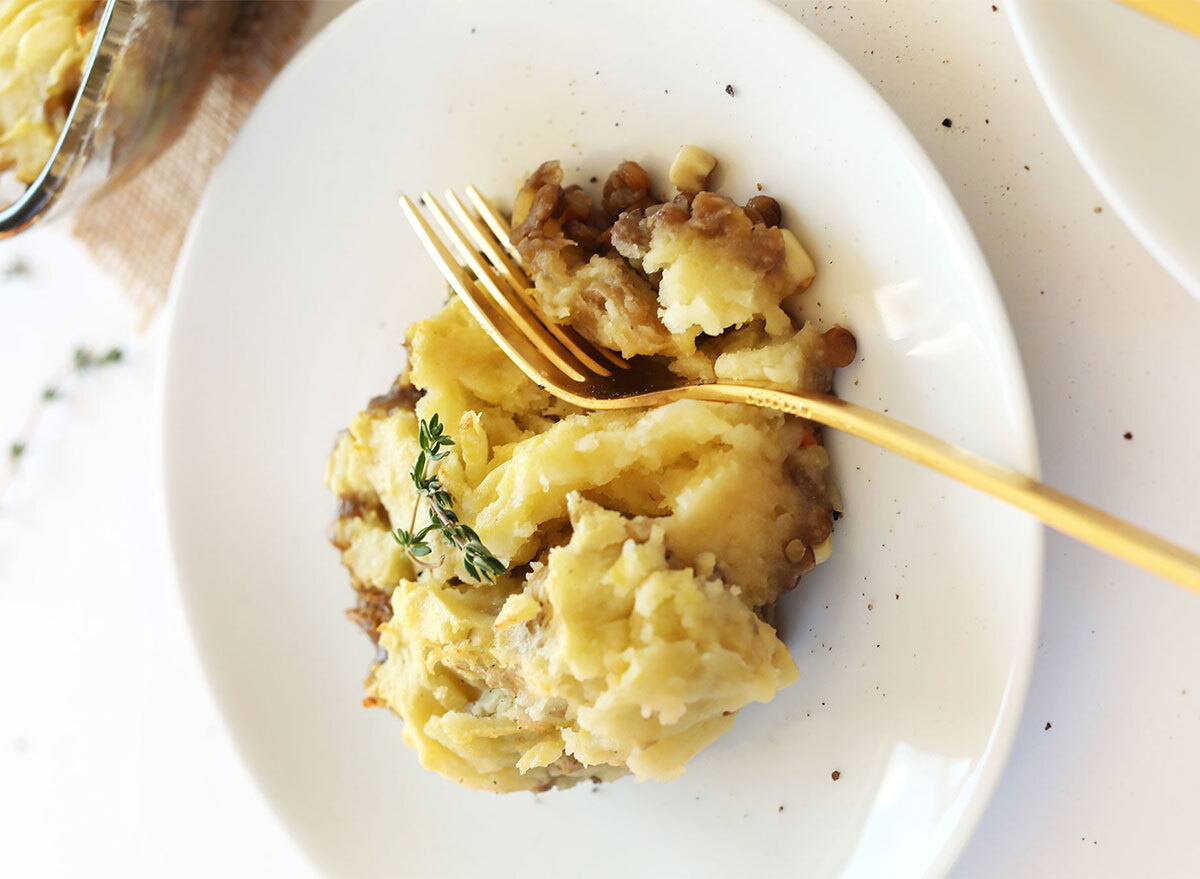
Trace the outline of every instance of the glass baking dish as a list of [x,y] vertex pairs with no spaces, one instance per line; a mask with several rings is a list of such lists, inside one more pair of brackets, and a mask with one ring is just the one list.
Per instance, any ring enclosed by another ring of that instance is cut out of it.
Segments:
[[128,177],[159,154],[181,131],[194,110],[216,64],[240,6],[240,0],[105,0],[97,27],[96,38],[83,67],[81,83],[50,156],[35,179],[19,193],[12,193],[16,180],[6,180],[9,203],[0,213],[0,238],[11,237],[39,220],[65,211]]

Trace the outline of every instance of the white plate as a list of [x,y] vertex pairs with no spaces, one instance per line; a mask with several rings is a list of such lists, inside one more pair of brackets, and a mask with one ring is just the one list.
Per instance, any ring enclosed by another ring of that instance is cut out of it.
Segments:
[[164,397],[164,478],[174,559],[195,636],[220,704],[252,772],[301,844],[330,876],[473,876],[490,863],[501,875],[940,876],[965,842],[1001,771],[1025,695],[1037,625],[1041,564],[1041,530],[1030,520],[914,465],[838,436],[830,444],[849,513],[837,528],[835,558],[782,603],[783,629],[802,678],[768,705],[755,705],[676,782],[502,797],[466,791],[420,768],[393,717],[358,706],[372,648],[341,614],[352,598],[347,576],[323,536],[335,504],[321,480],[334,435],[403,365],[403,327],[440,306],[444,288],[395,205],[397,194],[472,182],[501,195],[543,158],[561,156],[572,173],[601,175],[623,156],[646,161],[660,177],[679,143],[703,143],[719,157],[724,191],[747,198],[762,181],[820,266],[805,309],[845,322],[857,332],[863,359],[841,375],[839,391],[1016,466],[1035,470],[1035,444],[1020,366],[993,283],[955,203],[914,141],[866,83],[819,40],[765,3],[624,0],[601,8],[528,0],[504,3],[375,2],[353,7],[296,60],[270,90],[216,174],[191,232],[176,282]]
[[1154,257],[1197,298],[1200,294],[1200,40],[1112,0],[1011,0],[1008,6],[1016,36],[1042,94],[1077,157],[1107,199]]

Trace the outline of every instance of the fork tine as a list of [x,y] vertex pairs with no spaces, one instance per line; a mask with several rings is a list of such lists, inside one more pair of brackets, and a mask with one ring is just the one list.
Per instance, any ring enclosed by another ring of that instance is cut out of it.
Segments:
[[507,295],[492,267],[483,260],[445,210],[429,192],[424,192],[421,197],[422,201],[454,244],[455,248],[476,274],[478,282],[507,316],[510,322],[528,338],[546,358],[552,361],[561,370],[578,382],[585,381],[584,367],[553,339],[542,325],[514,295]]
[[605,378],[613,373],[601,361],[602,357],[597,349],[571,329],[561,327],[545,317],[529,290],[530,285],[520,267],[512,262],[486,226],[476,217],[471,214],[456,193],[448,189],[445,194],[451,208],[471,233],[476,243],[492,263],[497,272],[510,286],[515,297],[521,300],[534,318],[587,368]]
[[462,265],[458,263],[420,213],[415,204],[405,195],[401,195],[400,203],[417,236],[439,269],[489,335],[527,376],[539,386],[561,384],[560,377],[574,376],[574,372],[564,372],[558,364],[548,359],[523,331],[512,325],[508,318],[491,298],[481,292],[476,282]]
[[[530,287],[530,283],[520,266],[517,257],[505,252],[508,247],[507,240],[498,238],[490,227],[485,225],[481,215],[473,217],[453,190],[447,189],[445,194],[453,209],[462,221],[473,231],[476,242],[514,289],[522,292]],[[467,190],[469,194],[474,188],[468,186]]]
[[[501,262],[511,268],[509,278],[515,289],[526,298],[537,314],[541,316],[540,308],[529,292],[531,285],[521,266],[522,259],[511,239],[511,228],[505,219],[473,185],[467,185],[466,190],[468,198],[496,239],[500,241],[512,259],[502,258]],[[621,369],[629,369],[629,365],[622,357],[602,346],[594,345],[572,329],[568,328],[563,333],[582,351],[598,356]],[[478,222],[471,218],[473,226],[481,235],[483,231]],[[558,326],[547,322],[552,332]]]
[[466,185],[466,191],[468,198],[491,230],[518,265],[522,262],[520,255],[512,241],[510,226],[504,218],[480,192],[474,185]]

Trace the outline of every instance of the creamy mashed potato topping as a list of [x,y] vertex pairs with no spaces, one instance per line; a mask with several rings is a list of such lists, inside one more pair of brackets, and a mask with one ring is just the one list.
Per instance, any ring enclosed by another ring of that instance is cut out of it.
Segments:
[[80,83],[83,64],[94,41],[100,4],[98,0],[0,0],[0,170],[12,168],[20,182],[31,182],[45,164],[62,129],[66,116]]
[[[648,410],[585,412],[549,397],[512,365],[455,298],[442,311],[409,329],[410,370],[352,421],[330,458],[326,479],[341,501],[332,534],[361,599],[353,614],[379,641],[382,655],[366,681],[367,704],[386,706],[404,720],[403,735],[426,766],[469,787],[499,791],[538,789],[629,775],[664,781],[680,774],[689,758],[731,726],[738,710],[753,701],[766,701],[798,675],[787,650],[765,618],[774,601],[828,553],[838,496],[828,476],[828,459],[814,426],[784,414],[738,405],[683,401]],[[543,165],[518,199],[517,237],[543,297],[562,303],[559,316],[592,337],[673,354],[692,374],[785,387],[826,389],[846,354],[846,332],[794,327],[778,303],[812,279],[811,261],[796,254],[781,230],[720,196],[700,192],[648,211],[611,179],[601,208],[586,206]],[[493,583],[478,583],[465,575],[460,554],[438,543],[427,565],[415,565],[390,536],[392,527],[408,527],[416,498],[410,474],[418,449],[417,422],[438,414],[456,443],[437,471],[459,513],[509,570]],[[616,174],[637,177],[625,164]]]

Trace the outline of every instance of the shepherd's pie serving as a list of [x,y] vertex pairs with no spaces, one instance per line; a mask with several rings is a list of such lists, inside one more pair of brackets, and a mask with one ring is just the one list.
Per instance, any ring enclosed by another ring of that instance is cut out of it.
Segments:
[[[408,329],[409,369],[351,421],[328,462],[327,481],[340,500],[332,533],[359,599],[351,613],[379,643],[379,656],[366,681],[366,704],[385,706],[404,720],[402,735],[426,767],[468,787],[495,791],[538,790],[626,776],[663,781],[677,777],[691,757],[731,727],[737,712],[751,701],[765,702],[797,677],[796,666],[771,623],[774,602],[829,555],[840,503],[819,429],[797,417],[737,404],[680,401],[648,410],[587,412],[553,399],[512,364],[455,298],[443,310]],[[854,337],[839,327],[797,326],[780,304],[812,282],[814,265],[794,235],[780,227],[779,204],[762,195],[743,206],[705,188],[714,161],[700,150],[685,147],[670,173],[681,194],[669,200],[654,196],[645,170],[625,161],[607,179],[597,202],[578,186],[565,186],[559,163],[547,162],[531,175],[514,200],[513,236],[546,314],[625,356],[658,356],[689,377],[828,391],[834,370],[854,357]],[[430,474],[491,561],[486,564],[446,539],[430,505],[418,502],[415,462]],[[431,425],[445,436],[435,463],[427,454]],[[423,550],[397,540],[426,531]]]

